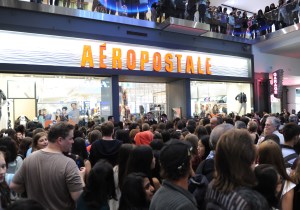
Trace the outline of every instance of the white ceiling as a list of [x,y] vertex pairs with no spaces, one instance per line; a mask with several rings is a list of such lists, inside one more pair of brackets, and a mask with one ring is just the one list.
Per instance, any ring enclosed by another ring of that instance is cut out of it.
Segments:
[[257,13],[258,10],[261,9],[264,11],[265,7],[270,5],[271,3],[275,3],[275,6],[279,5],[278,4],[278,0],[210,0],[212,6],[221,6],[221,4],[227,5],[233,7],[240,9],[241,9],[252,12],[253,13]]
[[[298,28],[299,28],[299,24],[297,25],[291,26],[287,28],[286,27],[286,31],[290,31],[289,33],[278,35],[264,41],[262,41],[254,45],[256,47],[263,53],[272,54],[287,57],[293,58],[300,59],[300,30],[293,30],[292,32],[293,27]],[[295,85],[300,85],[300,69],[299,70],[296,65],[296,67],[290,69],[289,67],[284,71],[284,77],[283,84],[288,86]],[[285,62],[287,61],[282,61],[283,65],[282,67],[283,67],[290,66]],[[277,63],[279,62],[277,61],[273,61]]]

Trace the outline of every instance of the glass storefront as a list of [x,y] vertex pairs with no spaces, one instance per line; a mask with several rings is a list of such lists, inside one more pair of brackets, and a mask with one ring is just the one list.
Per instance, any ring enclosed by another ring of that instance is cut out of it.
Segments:
[[[31,120],[35,119],[42,123],[45,127],[58,121],[68,121],[71,123],[86,123],[88,119],[94,119],[98,117],[100,122],[107,118],[104,118],[112,114],[112,101],[111,78],[107,77],[93,77],[71,76],[39,75],[7,74],[1,74],[0,79],[0,89],[5,93],[7,98],[6,102],[2,107],[2,116],[0,126],[1,128],[5,128],[10,120],[12,127],[16,120],[26,119]],[[104,119],[99,118],[101,115]]]
[[281,113],[281,100],[278,98],[274,97],[274,94],[271,94],[271,113]]
[[297,87],[295,91],[296,91],[295,95],[296,93],[296,100],[295,98],[296,108],[295,106],[297,113],[300,109],[300,89],[298,88]]
[[253,111],[253,95],[252,91],[251,84],[245,83],[216,82],[193,81],[191,83],[191,111],[193,116],[205,117],[208,113],[212,116],[219,114],[226,115],[232,112],[236,114],[242,115]]
[[159,119],[161,114],[165,113],[166,105],[166,84],[158,83],[139,83],[123,82],[119,82],[119,97],[120,105],[119,103],[120,115],[121,120],[126,119],[133,120],[140,119],[142,115],[143,115],[150,111],[154,114],[154,118],[157,120]]

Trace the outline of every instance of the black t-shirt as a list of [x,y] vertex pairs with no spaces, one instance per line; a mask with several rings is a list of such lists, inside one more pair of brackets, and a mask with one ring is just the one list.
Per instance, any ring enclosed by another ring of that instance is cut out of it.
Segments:
[[116,165],[118,155],[120,147],[121,147],[122,143],[121,141],[115,139],[113,140],[98,140],[93,143],[91,147],[89,159],[91,163],[92,167],[94,166],[97,161],[101,159],[105,159],[114,166]]

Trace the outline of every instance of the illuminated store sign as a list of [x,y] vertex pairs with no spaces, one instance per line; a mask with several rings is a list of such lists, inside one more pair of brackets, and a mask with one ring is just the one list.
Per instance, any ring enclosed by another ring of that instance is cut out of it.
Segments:
[[283,80],[283,72],[285,72],[281,69],[278,70],[272,73],[273,81],[273,93],[275,98],[280,98],[282,94]]
[[273,75],[273,91],[276,96],[278,93],[278,83],[277,72],[274,72]]
[[[122,50],[122,48],[113,48],[112,51],[111,61],[113,69],[122,69],[126,68],[129,70],[134,70],[138,69],[144,71],[145,69],[145,64],[152,60],[152,69],[157,72],[160,72],[162,69],[162,64],[164,64],[164,70],[167,72],[173,72],[174,68],[174,61],[177,65],[176,72],[181,73],[200,74],[204,74],[201,64],[201,58],[199,55],[195,61],[192,56],[187,56],[183,58],[182,54],[165,53],[165,54],[162,58],[162,53],[157,51],[152,53],[146,50],[138,51],[130,48],[125,54]],[[81,67],[89,67],[94,68],[94,60],[92,54],[92,49],[90,45],[85,45],[83,48],[83,52],[82,56]],[[105,63],[107,59],[105,52],[107,48],[105,43],[99,46],[99,64],[98,68],[107,68],[107,65]],[[211,68],[210,60],[212,59],[206,56],[205,63],[205,74],[211,74],[210,66]],[[122,59],[123,56],[126,57],[125,65],[123,64]],[[181,63],[185,63],[185,68],[183,71]],[[194,63],[197,63],[197,69],[195,69]],[[137,66],[137,62],[139,62],[139,66]],[[136,56],[139,55],[139,57]]]
[[194,51],[182,50],[152,46],[132,44],[117,42],[109,42],[101,40],[94,40],[78,38],[36,34],[19,32],[3,31],[0,30],[0,63],[36,65],[59,66],[73,67],[92,68],[96,71],[101,71],[101,69],[106,69],[132,71],[132,70],[143,71],[165,72],[174,73],[197,74],[222,76],[241,77],[247,78],[251,77],[251,59],[247,58]]

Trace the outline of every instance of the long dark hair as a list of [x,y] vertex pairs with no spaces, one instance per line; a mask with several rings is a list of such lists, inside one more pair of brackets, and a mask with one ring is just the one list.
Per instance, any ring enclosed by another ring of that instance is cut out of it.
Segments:
[[127,163],[130,155],[133,150],[134,146],[133,144],[122,144],[122,145],[119,151],[117,165],[118,163],[118,183],[119,189],[121,185],[122,186],[126,171],[127,167]]
[[[10,189],[6,181],[5,180],[1,183],[0,184],[0,195],[1,203],[1,207],[5,209],[9,206],[11,202],[10,193]],[[7,150],[6,147],[2,146],[0,146],[0,154],[2,154],[5,160],[6,164],[6,169],[8,165],[8,160],[6,155]]]
[[85,143],[84,139],[80,137],[78,137],[74,139],[74,142],[72,146],[72,154],[78,155],[84,160],[88,158],[88,154]]
[[254,171],[256,176],[257,181],[257,185],[253,188],[257,191],[263,195],[266,199],[268,201],[269,207],[275,207],[278,205],[279,199],[277,195],[276,197],[276,189],[278,182],[278,173],[275,167],[269,164],[261,164],[261,165],[256,166]]
[[26,153],[32,143],[32,138],[30,137],[25,137],[20,143],[18,152],[18,156],[19,154],[22,158],[23,160],[26,156]]
[[210,146],[209,145],[209,137],[211,136],[207,135],[205,135],[201,137],[202,138],[198,140],[200,141],[201,139],[201,143],[204,145],[205,149],[204,157],[201,159],[206,159],[206,158],[209,154],[211,150]]
[[88,177],[86,186],[84,189],[83,196],[83,200],[85,200],[89,208],[99,208],[101,205],[106,204],[109,199],[114,199],[116,200],[115,188],[113,172],[113,168],[112,165],[105,160],[99,160],[94,166],[91,170]]
[[123,144],[126,143],[132,143],[129,136],[129,131],[127,130],[120,129],[116,131],[115,135],[115,139],[119,140],[123,142]]
[[124,180],[121,197],[120,200],[119,210],[145,210],[149,208],[149,201],[147,201],[146,197],[146,193],[144,187],[144,178],[148,178],[146,174],[140,173],[130,173]]
[[151,147],[149,146],[141,145],[143,146],[138,146],[133,149],[128,160],[127,167],[126,175],[127,175],[134,172],[138,173],[138,172],[146,174],[149,179],[151,184],[153,185],[151,169],[151,165],[153,158],[153,152]]
[[5,147],[6,149],[5,156],[6,160],[6,164],[7,164],[16,160],[17,156],[17,146],[15,140],[14,140],[10,137],[2,137],[4,138],[0,138],[0,147]]

